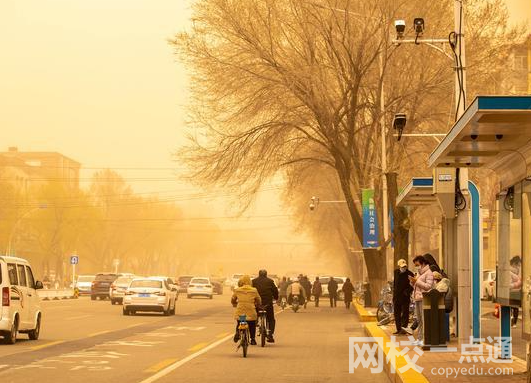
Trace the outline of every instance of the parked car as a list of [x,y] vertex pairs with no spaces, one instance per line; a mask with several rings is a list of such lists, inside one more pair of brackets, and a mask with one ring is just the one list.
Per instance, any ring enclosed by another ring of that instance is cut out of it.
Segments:
[[495,297],[496,290],[495,287],[496,275],[496,271],[491,269],[483,269],[482,292],[482,299],[493,300]]
[[189,275],[178,276],[177,281],[178,287],[180,292],[186,293],[187,291],[188,285],[193,276]]
[[195,277],[191,279],[191,280],[188,286],[187,293],[187,298],[191,298],[195,296],[204,296],[210,299],[214,298],[213,297],[213,287],[211,282],[208,277]]
[[17,333],[27,333],[30,340],[37,340],[40,334],[42,315],[39,297],[36,290],[44,288],[42,282],[35,280],[30,264],[25,259],[14,257],[0,256],[0,289],[1,293],[0,318],[0,335],[2,335],[5,343],[10,344],[16,343]]
[[97,298],[102,299],[106,299],[110,297],[109,291],[112,284],[120,275],[113,273],[98,273],[92,283],[91,288],[91,299],[96,300]]
[[175,315],[176,308],[176,304],[178,297],[178,288],[170,278],[162,277],[150,277],[148,278],[137,278],[133,279],[125,293],[123,301],[123,315],[134,315],[138,312],[161,312],[165,315]]
[[123,304],[123,300],[126,291],[133,279],[136,278],[129,276],[121,276],[112,283],[109,291],[109,295],[112,305],[117,304]]
[[77,278],[74,288],[78,288],[77,289],[80,295],[90,295],[91,293],[92,287],[92,283],[95,279],[95,275],[79,275]]

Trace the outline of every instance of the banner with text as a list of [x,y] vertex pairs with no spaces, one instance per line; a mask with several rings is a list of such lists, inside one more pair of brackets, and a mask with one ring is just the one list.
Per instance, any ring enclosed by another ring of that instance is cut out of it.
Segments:
[[374,189],[362,189],[362,207],[363,229],[363,242],[362,244],[363,248],[377,248],[379,244],[378,243],[378,228],[376,210],[374,199]]

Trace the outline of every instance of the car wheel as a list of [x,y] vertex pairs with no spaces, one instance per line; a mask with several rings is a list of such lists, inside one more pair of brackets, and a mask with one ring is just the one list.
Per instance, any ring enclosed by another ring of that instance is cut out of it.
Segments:
[[210,294],[209,299],[213,299],[213,295],[211,295]]
[[91,296],[91,300],[95,300],[98,298],[96,296],[92,295]]
[[129,310],[128,310],[124,308],[123,309],[122,311],[124,316],[126,316],[130,315],[130,314]]
[[135,316],[136,315],[136,311],[130,311],[130,314],[129,315]]
[[16,343],[16,341],[18,330],[18,315],[15,319],[14,323],[12,325],[11,330],[5,333],[4,336],[4,341],[6,344],[10,344],[12,345]]
[[28,336],[30,340],[38,340],[40,334],[41,320],[41,315],[39,314],[37,318],[37,320],[36,325],[34,329],[28,332]]
[[192,297],[192,296],[188,294],[187,297],[189,299],[193,298]]

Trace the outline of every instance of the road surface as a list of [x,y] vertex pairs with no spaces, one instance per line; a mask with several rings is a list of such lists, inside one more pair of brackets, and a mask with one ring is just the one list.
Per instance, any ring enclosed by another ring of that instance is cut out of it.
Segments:
[[122,316],[121,306],[112,306],[109,301],[92,301],[86,298],[75,300],[43,301],[44,320],[40,341],[29,341],[23,333],[14,346],[0,344],[0,379],[1,383],[52,382],[111,382],[128,383],[175,382],[186,377],[184,381],[228,383],[243,381],[268,382],[332,382],[361,381],[367,383],[388,381],[384,374],[372,374],[366,369],[356,370],[354,374],[348,374],[348,336],[364,336],[361,324],[355,320],[355,315],[341,306],[335,309],[310,307],[297,313],[287,310],[278,315],[276,337],[278,341],[263,348],[253,346],[245,360],[232,341],[233,329],[232,310],[227,293],[212,299],[187,299],[181,293],[176,316],[166,317],[157,314]]

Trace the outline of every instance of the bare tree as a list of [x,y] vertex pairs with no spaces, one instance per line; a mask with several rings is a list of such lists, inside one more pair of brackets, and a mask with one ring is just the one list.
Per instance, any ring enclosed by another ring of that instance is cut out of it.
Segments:
[[[173,41],[179,57],[189,65],[192,81],[191,125],[199,129],[190,133],[191,145],[182,154],[194,170],[192,178],[205,186],[217,184],[232,190],[245,208],[264,181],[281,172],[288,176],[295,166],[327,166],[334,172],[346,202],[354,235],[361,241],[363,234],[360,206],[354,201],[360,200],[362,188],[375,188],[378,196],[383,171],[380,161],[380,125],[382,120],[388,127],[395,111],[407,111],[412,123],[428,131],[441,122],[447,123],[451,97],[439,98],[441,94],[451,94],[452,78],[451,65],[423,46],[416,61],[408,51],[400,53],[391,43],[390,27],[395,16],[419,11],[428,16],[437,30],[451,30],[451,15],[451,1],[427,2],[413,0],[406,2],[387,1],[369,2],[330,0],[301,1],[293,0],[238,1],[234,0],[199,0],[194,7],[194,26],[190,32],[178,35]],[[385,252],[391,238],[380,237],[380,248],[363,250],[374,292],[385,280]],[[388,149],[389,165],[387,176],[392,204],[398,192],[398,172],[411,164],[402,147],[391,142]],[[401,226],[407,212],[395,210],[395,236],[403,252],[407,227]],[[507,36],[507,31],[485,29],[482,38],[495,34]],[[381,110],[381,97],[385,94],[386,111]],[[487,48],[480,47],[482,59],[487,58]],[[479,1],[472,1],[475,8],[482,9]],[[472,54],[470,66],[476,65]],[[495,5],[500,1],[489,1]]]

